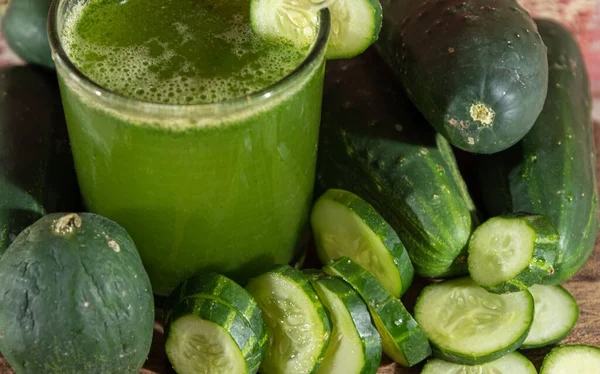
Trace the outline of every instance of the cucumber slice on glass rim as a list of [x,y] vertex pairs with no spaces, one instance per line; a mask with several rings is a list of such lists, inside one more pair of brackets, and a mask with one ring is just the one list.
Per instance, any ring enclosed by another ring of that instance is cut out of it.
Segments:
[[331,14],[331,33],[326,58],[331,59],[350,58],[361,53],[377,40],[382,22],[382,13],[381,6],[378,0],[251,0],[250,16],[252,27],[255,33],[271,40],[283,40],[291,43],[300,48],[307,48],[316,38],[319,11],[327,7]]

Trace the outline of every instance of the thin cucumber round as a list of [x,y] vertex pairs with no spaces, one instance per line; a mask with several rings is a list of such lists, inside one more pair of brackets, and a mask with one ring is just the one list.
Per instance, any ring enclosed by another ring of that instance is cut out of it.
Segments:
[[542,366],[540,370],[540,374],[600,374],[600,347],[585,345],[564,345],[555,348],[545,357]]
[[332,260],[336,260],[343,256],[347,256],[375,275],[391,295],[399,298],[408,288],[412,282],[414,275],[414,270],[407,251],[394,230],[371,205],[353,193],[337,189],[330,189],[323,194],[314,205],[311,215],[311,224],[319,258],[325,264]]
[[501,295],[488,292],[467,277],[464,277],[432,284],[424,288],[419,296],[415,305],[415,318],[429,339],[435,356],[450,362],[467,365],[477,365],[493,361],[517,349],[525,339],[534,318],[534,299],[528,291],[524,291]]
[[165,348],[168,358],[174,369],[179,374],[194,374],[199,372],[222,373],[245,373],[252,374],[257,372],[262,358],[257,338],[255,334],[240,314],[232,308],[215,300],[199,298],[189,298],[181,301],[174,307],[166,326],[166,339]]
[[398,364],[408,367],[413,366],[427,358],[431,353],[430,345],[425,335],[417,323],[405,308],[401,301],[390,294],[374,275],[347,257],[343,257],[330,263],[322,269],[329,274],[340,277],[353,287],[366,303],[376,327],[380,334],[384,353]]
[[302,48],[309,46],[315,40],[317,28],[319,10],[326,8],[330,10],[332,27],[326,57],[329,59],[350,58],[361,53],[377,40],[381,28],[382,18],[381,6],[378,0],[251,0],[250,16],[252,27],[255,33],[271,40],[284,40]]
[[579,309],[575,299],[567,290],[560,286],[534,285],[528,289],[534,298],[535,312],[532,326],[520,349],[530,349],[537,348],[557,343],[567,336],[574,327],[578,319],[579,313]]
[[429,360],[421,372],[421,374],[537,374],[536,368],[531,361],[521,354],[516,352],[512,352],[505,356],[489,363],[471,366],[458,364],[445,361],[435,358]]
[[332,322],[332,332],[330,342],[323,361],[316,374],[375,374],[381,361],[382,353],[382,344],[380,336],[372,321],[367,307],[362,299],[353,288],[339,278],[326,276],[322,273],[307,273],[309,280],[323,304],[329,312]]
[[182,300],[190,297],[201,296],[204,298],[212,298],[231,307],[237,311],[243,316],[257,336],[259,341],[259,345],[263,354],[266,349],[268,339],[266,327],[262,316],[262,312],[253,297],[241,286],[232,280],[222,275],[214,273],[192,276],[176,287],[166,300],[164,309],[165,311],[164,319],[167,320],[174,306]]
[[516,214],[491,218],[477,228],[470,238],[468,249],[469,253],[468,260],[469,271],[472,278],[475,282],[490,292],[499,293],[518,292],[526,289],[534,284],[540,283],[545,276],[554,271],[554,266],[558,253],[558,248],[560,237],[554,225],[545,217],[538,215]]
[[264,360],[260,367],[261,374],[296,374],[316,372],[322,362],[329,343],[331,331],[331,324],[326,311],[315,292],[302,272],[288,265],[281,265],[268,272],[260,275],[250,280],[246,288],[257,302],[263,312],[263,316],[268,330],[269,341]]

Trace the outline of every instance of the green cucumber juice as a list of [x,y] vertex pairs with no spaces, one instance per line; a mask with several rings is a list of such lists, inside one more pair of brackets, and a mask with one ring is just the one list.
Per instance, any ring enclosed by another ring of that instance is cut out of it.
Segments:
[[[65,18],[60,38],[65,52],[76,67],[93,82],[115,94],[107,95],[84,87],[58,67],[63,100],[79,183],[87,209],[112,219],[127,228],[138,247],[156,293],[165,295],[186,278],[196,273],[214,271],[229,275],[241,282],[278,264],[292,261],[307,224],[314,179],[323,79],[323,53],[311,64],[304,62],[309,52],[281,42],[263,40],[253,34],[249,23],[249,0],[87,0],[72,7]],[[249,95],[279,82],[302,64],[304,70],[285,81],[285,86],[258,99]]]

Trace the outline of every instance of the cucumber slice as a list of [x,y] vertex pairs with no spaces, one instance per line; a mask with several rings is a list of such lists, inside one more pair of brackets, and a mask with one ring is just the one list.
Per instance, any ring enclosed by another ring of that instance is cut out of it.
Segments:
[[377,40],[381,28],[382,18],[381,6],[378,0],[252,0],[250,11],[251,24],[254,32],[268,39],[288,41],[300,48],[307,48],[316,38],[319,11],[325,8],[329,9],[331,16],[331,29],[326,58],[331,59],[350,58],[361,53]]
[[165,348],[167,356],[175,371],[179,374],[192,374],[201,372],[220,373],[226,374],[233,373],[256,373],[262,357],[256,335],[239,313],[232,308],[215,300],[199,298],[189,298],[183,300],[176,305],[167,322]]
[[262,309],[265,322],[268,330],[269,342],[264,360],[260,368],[261,374],[272,374],[283,373],[288,374],[311,373],[317,370],[327,349],[331,332],[331,324],[323,306],[315,292],[302,272],[288,265],[281,265],[270,271],[250,280],[246,287]]
[[317,374],[375,374],[381,361],[382,353],[382,345],[380,336],[377,330],[373,325],[368,309],[361,297],[347,284],[339,278],[329,277],[322,273],[305,273],[317,294],[331,316],[332,324],[332,332],[329,346]]
[[347,257],[343,257],[338,260],[330,263],[322,269],[329,274],[340,277],[353,287],[366,303],[374,323],[381,336],[383,349],[387,356],[399,364],[408,367],[412,366],[422,361],[431,354],[431,349],[428,341],[424,333],[399,299],[393,297],[371,273]]
[[186,298],[198,296],[205,298],[213,299],[229,306],[239,312],[248,323],[257,336],[261,350],[264,354],[268,342],[267,330],[262,316],[262,312],[253,297],[240,285],[225,276],[214,273],[209,274],[192,276],[176,287],[166,300],[164,310],[165,310],[164,321],[168,320],[171,312],[177,303]]
[[532,326],[520,349],[528,349],[537,348],[557,343],[567,336],[574,327],[578,319],[579,313],[579,309],[575,299],[567,290],[560,286],[535,285],[528,289],[534,298],[535,312]]
[[435,356],[450,362],[468,365],[477,365],[493,361],[517,349],[525,339],[533,320],[534,312],[534,302],[530,292],[524,291],[501,295],[490,293],[466,277],[431,284],[424,288],[419,296],[415,305],[415,318],[429,339]]
[[537,215],[518,214],[491,218],[476,229],[470,239],[468,249],[469,253],[468,262],[470,274],[473,280],[490,292],[499,293],[517,292],[526,289],[532,285],[541,282],[542,278],[553,272],[553,267],[557,257],[560,237],[554,225],[547,218]]
[[372,273],[384,286],[391,295],[398,298],[406,291],[412,282],[414,274],[414,270],[408,254],[404,246],[393,229],[371,205],[353,193],[337,189],[330,189],[323,194],[314,205],[311,215],[311,222],[318,255],[324,265],[345,255]]
[[434,358],[429,360],[421,372],[421,374],[537,374],[536,368],[531,361],[521,354],[516,352],[513,352],[497,360],[485,364],[472,366],[453,363]]
[[545,357],[539,374],[600,374],[600,348],[594,346],[584,345],[564,345],[555,348]]

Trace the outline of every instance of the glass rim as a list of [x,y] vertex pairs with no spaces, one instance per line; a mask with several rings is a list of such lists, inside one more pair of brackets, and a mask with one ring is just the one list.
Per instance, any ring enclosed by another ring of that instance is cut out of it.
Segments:
[[319,11],[317,30],[317,36],[305,58],[290,72],[278,80],[261,89],[242,96],[237,96],[226,100],[210,103],[172,104],[147,101],[127,96],[114,91],[98,84],[77,68],[64,49],[60,36],[58,21],[60,5],[68,0],[53,0],[49,9],[47,27],[48,37],[54,62],[58,66],[64,67],[71,77],[75,79],[85,90],[105,99],[118,101],[127,105],[142,105],[147,109],[157,113],[162,111],[187,110],[213,111],[225,107],[232,109],[246,107],[259,104],[283,91],[287,86],[303,76],[326,51],[331,25],[331,16],[328,8],[324,8]]

